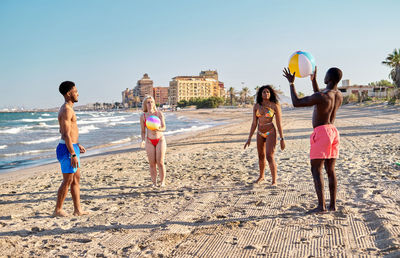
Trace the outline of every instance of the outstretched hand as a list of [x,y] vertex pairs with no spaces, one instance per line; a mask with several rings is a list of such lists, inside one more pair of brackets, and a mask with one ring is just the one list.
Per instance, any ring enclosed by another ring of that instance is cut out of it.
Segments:
[[292,75],[290,72],[290,69],[288,68],[284,68],[283,72],[283,76],[288,80],[290,84],[293,83],[294,83],[295,77],[295,71]]
[[317,66],[315,66],[315,68],[314,73],[310,75],[310,77],[311,81],[312,81],[316,80],[317,70]]

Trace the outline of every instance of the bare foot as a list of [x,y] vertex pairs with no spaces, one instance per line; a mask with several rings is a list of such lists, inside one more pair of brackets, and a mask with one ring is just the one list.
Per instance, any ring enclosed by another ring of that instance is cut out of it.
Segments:
[[255,182],[255,184],[259,184],[260,182],[264,181],[264,177],[259,177]]
[[165,182],[160,182],[160,187],[165,187],[166,183],[165,185]]
[[322,207],[318,207],[316,208],[315,208],[306,212],[306,214],[319,213],[325,213],[328,211],[324,208]]
[[90,213],[86,211],[74,211],[73,215],[76,216],[80,216],[87,215]]
[[330,205],[328,209],[330,210],[328,211],[336,211],[336,205]]
[[69,216],[65,211],[61,210],[59,211],[54,211],[53,215],[51,216],[56,217],[67,217]]
[[273,186],[277,186],[277,182],[272,182],[271,186],[272,185]]

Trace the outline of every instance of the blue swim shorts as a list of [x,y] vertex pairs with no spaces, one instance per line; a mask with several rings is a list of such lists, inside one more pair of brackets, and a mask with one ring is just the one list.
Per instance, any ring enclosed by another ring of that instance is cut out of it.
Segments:
[[[76,172],[78,168],[73,168],[71,165],[71,155],[66,145],[67,144],[59,143],[57,147],[56,152],[57,158],[60,163],[62,173],[74,173]],[[80,154],[79,145],[77,144],[73,144],[73,147],[78,159],[78,167],[80,167]]]

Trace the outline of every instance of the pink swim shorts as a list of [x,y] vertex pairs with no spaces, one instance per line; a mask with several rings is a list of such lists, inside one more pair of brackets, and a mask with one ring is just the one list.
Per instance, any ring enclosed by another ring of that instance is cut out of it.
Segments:
[[340,140],[339,132],[333,124],[326,124],[328,125],[323,125],[315,127],[313,132],[310,137],[310,142],[311,146],[310,151],[310,159],[327,159],[338,158],[339,152],[339,138]]

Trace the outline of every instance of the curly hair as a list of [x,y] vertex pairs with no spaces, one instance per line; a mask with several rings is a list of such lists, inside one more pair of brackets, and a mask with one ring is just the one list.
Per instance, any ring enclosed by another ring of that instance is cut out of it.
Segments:
[[256,102],[261,105],[263,100],[262,97],[262,93],[264,89],[268,89],[270,93],[270,98],[269,100],[274,103],[278,104],[279,102],[279,98],[273,87],[270,85],[264,85],[258,89],[257,95]]

